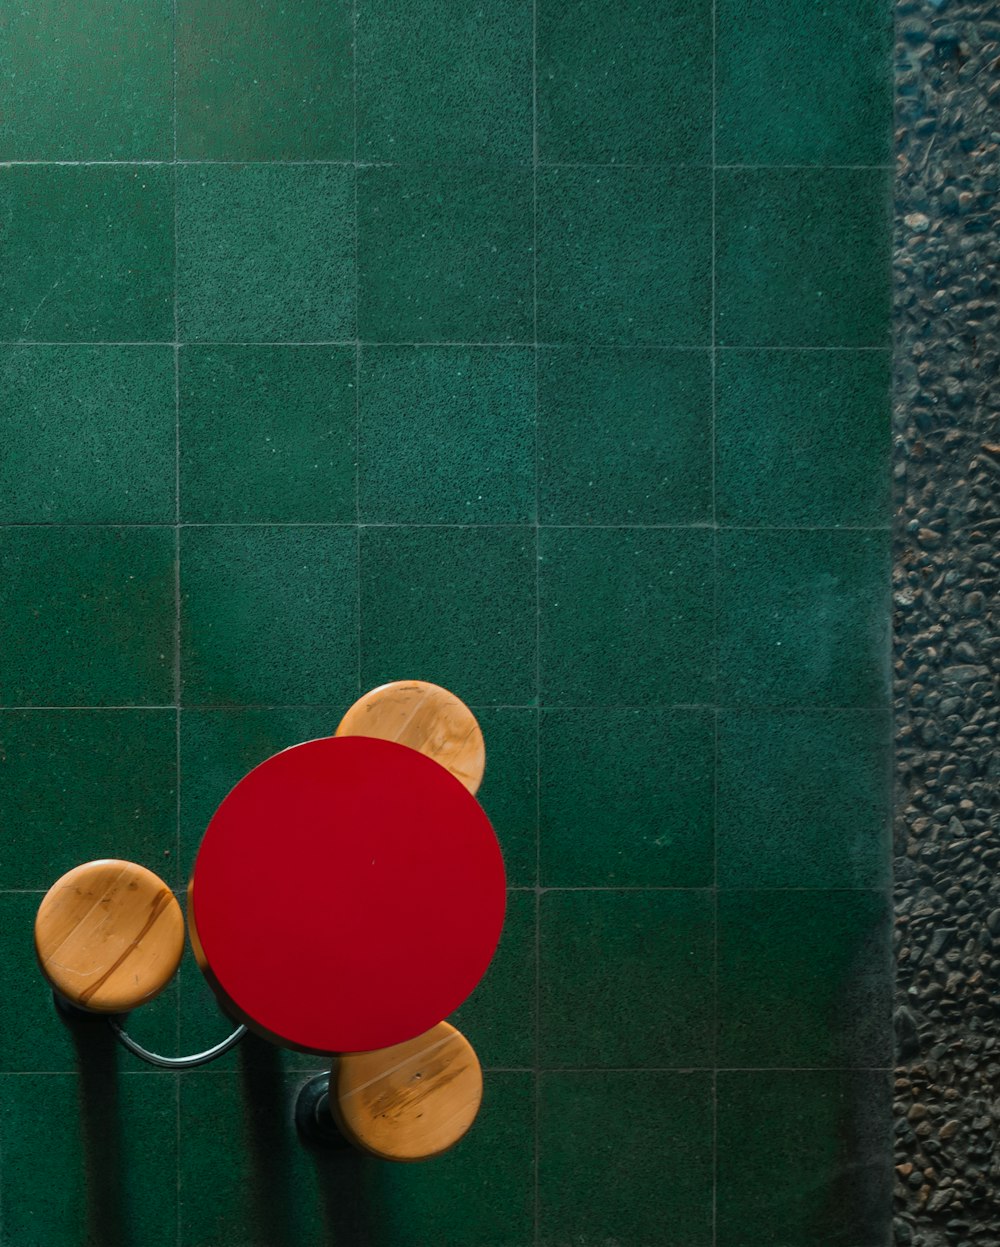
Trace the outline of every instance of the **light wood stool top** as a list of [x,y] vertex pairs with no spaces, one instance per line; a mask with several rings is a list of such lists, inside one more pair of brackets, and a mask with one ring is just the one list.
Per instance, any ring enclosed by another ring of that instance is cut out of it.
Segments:
[[481,730],[473,714],[461,700],[444,688],[424,681],[397,681],[379,687],[363,695],[345,714],[336,731],[335,736],[365,736],[398,742],[429,756],[446,768],[473,794],[477,792],[485,770],[485,749]]
[[334,1064],[330,1080],[330,1108],[341,1131],[354,1146],[381,1159],[406,1162],[430,1159],[455,1145],[471,1127],[481,1104],[483,1084],[480,1063],[469,1041],[452,1025],[444,1021],[422,1035],[398,1045],[374,1051],[344,1055]]
[[100,1013],[124,1013],[156,996],[166,987],[178,967],[184,948],[184,920],[180,906],[168,886],[157,875],[140,865],[118,859],[102,859],[78,866],[60,878],[44,896],[35,920],[35,947],[43,973],[59,994],[78,1007]]

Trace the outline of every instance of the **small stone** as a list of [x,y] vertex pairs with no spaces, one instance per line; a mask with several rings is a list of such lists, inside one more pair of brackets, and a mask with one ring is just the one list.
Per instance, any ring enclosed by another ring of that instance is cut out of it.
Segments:
[[930,224],[930,220],[925,214],[919,213],[915,213],[904,216],[904,223],[910,230],[916,233],[926,232],[929,228]]
[[953,1137],[959,1129],[960,1123],[955,1119],[951,1119],[943,1125],[939,1132],[939,1138],[944,1139],[949,1139]]

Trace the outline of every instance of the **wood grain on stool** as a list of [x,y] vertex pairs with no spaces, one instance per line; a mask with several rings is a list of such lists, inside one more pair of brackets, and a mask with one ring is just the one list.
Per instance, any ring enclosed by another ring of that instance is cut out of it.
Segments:
[[35,920],[35,947],[43,973],[54,988],[74,1005],[99,1013],[124,1013],[161,993],[177,969],[184,947],[184,920],[179,904],[170,889],[157,875],[140,865],[116,859],[102,859],[78,866],[60,878],[44,896]]
[[470,1128],[481,1105],[483,1082],[479,1061],[469,1041],[451,1025],[444,1021],[422,1035],[398,1045],[376,1051],[343,1055],[334,1065],[330,1085],[330,1107],[341,1131],[356,1147],[383,1159],[397,1161],[419,1161],[437,1156],[458,1142]]
[[335,736],[365,736],[398,742],[429,756],[446,768],[473,794],[477,793],[485,768],[485,749],[481,730],[473,714],[461,700],[444,688],[424,681],[398,681],[381,686],[365,694],[347,711],[337,729]]

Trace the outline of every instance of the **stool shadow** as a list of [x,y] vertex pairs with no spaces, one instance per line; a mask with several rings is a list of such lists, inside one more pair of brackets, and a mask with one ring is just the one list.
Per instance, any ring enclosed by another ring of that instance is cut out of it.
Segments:
[[270,1244],[308,1243],[317,1247],[374,1247],[383,1240],[378,1236],[377,1201],[372,1198],[381,1164],[348,1146],[332,1148],[307,1144],[300,1137],[293,1120],[298,1091],[311,1075],[307,1072],[286,1070],[280,1049],[249,1033],[240,1045],[240,1072],[245,1110],[246,1143],[250,1153],[252,1217],[258,1240]]
[[123,1165],[117,1042],[103,1017],[72,1017],[61,1015],[74,1043],[78,1076],[81,1139],[84,1163],[87,1240],[108,1247],[128,1247],[132,1243],[125,1215],[125,1199],[122,1187]]

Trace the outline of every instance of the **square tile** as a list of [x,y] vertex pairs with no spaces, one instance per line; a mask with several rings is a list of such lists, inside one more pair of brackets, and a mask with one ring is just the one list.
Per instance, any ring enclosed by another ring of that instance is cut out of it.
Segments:
[[23,5],[6,8],[4,26],[4,66],[0,79],[0,161],[106,160],[169,160],[172,153],[172,6],[169,0],[95,0],[85,5]]
[[535,1026],[536,921],[536,893],[532,891],[508,891],[506,915],[498,949],[486,974],[468,999],[449,1019],[471,1042],[483,1067],[526,1067],[534,1064]]
[[349,0],[312,0],[290,6],[277,0],[265,0],[235,9],[227,0],[179,0],[177,6],[177,146],[180,159],[278,161],[301,160],[354,160],[353,54],[352,6]]
[[718,902],[718,1059],[721,1066],[778,1067],[871,1067],[888,1064],[892,1056],[891,1010],[890,907],[886,894],[873,891],[792,890],[788,891],[721,891]]
[[719,674],[721,704],[740,706],[789,706],[872,707],[886,704],[888,693],[888,600],[890,569],[889,534],[869,531],[729,531],[719,532]]
[[709,530],[573,529],[543,529],[540,534],[540,671],[542,704],[554,706],[627,706],[705,703],[712,701],[714,653],[713,620],[713,535]]
[[533,186],[531,169],[407,168],[382,166],[360,169],[358,193],[358,266],[359,330],[362,338],[375,341],[456,342],[529,341],[533,336]]
[[[530,1247],[532,1240],[532,1075],[515,1073],[487,1075],[482,1109],[468,1135],[452,1150],[430,1164],[402,1165],[377,1161],[351,1149],[326,1151],[303,1147],[294,1129],[292,1108],[305,1076],[285,1076],[265,1070],[244,1069],[240,1074],[194,1072],[181,1080],[181,1119],[187,1124],[181,1134],[181,1244],[186,1247],[307,1247],[329,1241],[349,1247],[461,1247],[473,1241],[478,1247]],[[220,1136],[228,1143],[220,1151]]]
[[541,716],[540,803],[541,882],[543,886],[620,887],[632,886],[707,887],[714,883],[713,796],[715,769],[715,723],[711,711],[605,710],[545,710]]
[[541,896],[540,929],[540,1060],[543,1067],[590,1067],[598,1069],[628,1067],[703,1066],[712,1064],[714,926],[712,897],[706,890],[548,891]]
[[891,175],[886,171],[862,169],[721,169],[716,176],[716,249],[717,339],[720,346],[881,347],[889,345],[890,303],[890,233]]
[[535,514],[535,359],[531,348],[491,348],[384,346],[363,349],[361,364],[360,415],[360,513],[363,522],[486,523],[531,523]]
[[0,528],[0,579],[6,594],[4,639],[0,651],[0,703],[7,706],[112,705],[165,705],[174,699],[175,533],[168,528],[42,527]]
[[891,1089],[888,1071],[832,1071],[722,1072],[718,1076],[718,1165],[717,1240],[720,1247],[774,1247],[778,1244],[822,1244],[832,1247],[883,1247],[891,1238]]
[[351,529],[320,526],[212,526],[181,531],[181,670],[185,705],[296,704],[349,703],[357,691],[357,580],[356,535]]
[[186,522],[354,522],[356,513],[355,486],[356,393],[354,348],[243,346],[185,347],[180,353],[180,471],[182,516]]
[[538,172],[538,250],[537,283],[539,340],[556,343],[687,346],[709,346],[712,260],[710,171],[696,169],[580,168],[541,168]]
[[469,705],[522,705],[535,697],[535,532],[526,528],[363,528],[361,535],[361,685],[367,689],[395,679],[424,679],[450,689]]
[[873,5],[867,0],[844,0],[836,5],[803,7],[792,0],[721,0],[717,12],[717,159],[720,164],[778,164],[856,165],[886,163],[891,158],[892,94],[892,10],[886,5]]
[[178,314],[181,337],[188,341],[301,342],[344,340],[354,336],[355,252],[355,207],[354,170],[348,166],[271,165],[181,166],[177,172],[178,218]]
[[581,0],[569,6],[559,0],[543,0],[538,6],[538,142],[541,161],[563,163],[710,163],[712,156],[712,89],[713,11],[710,0],[666,8],[656,0],[611,7],[599,0]]
[[[123,1052],[101,1016],[95,1015],[68,1024],[54,1006],[52,989],[40,971],[34,948],[33,933],[35,917],[44,892],[0,892],[0,990],[17,1006],[8,1009],[0,1033],[0,1068],[4,1073],[63,1072],[81,1077],[87,1071],[96,1078],[116,1069],[157,1074],[154,1068]],[[175,1052],[177,1035],[177,996],[172,983],[163,993],[130,1014],[129,1029],[140,1042],[157,1051]],[[77,852],[70,865],[86,860],[85,852]],[[159,872],[157,860],[138,858]],[[45,887],[56,881],[56,874],[45,881]]]
[[538,764],[537,755],[537,711],[533,709],[476,707],[474,711],[483,733],[486,751],[486,771],[477,797],[489,817],[501,845],[509,887],[534,886],[536,879]]
[[35,341],[169,341],[173,339],[173,275],[174,271],[173,170],[164,167],[78,166],[31,166],[0,167],[0,208],[6,223],[3,267],[0,271],[0,339]]
[[186,883],[202,838],[210,820],[226,795],[252,769],[276,753],[306,741],[333,735],[341,717],[340,710],[327,707],[298,706],[282,708],[251,709],[243,708],[210,709],[184,708],[181,713],[180,744],[181,800],[181,879]]
[[643,1247],[710,1247],[713,1241],[713,1087],[708,1073],[620,1072],[544,1073],[539,1083],[539,1190],[541,1247],[605,1247],[612,1243]]
[[707,352],[563,348],[540,351],[538,384],[539,506],[543,524],[682,524],[709,521],[712,517],[712,406],[710,358]]
[[717,831],[719,882],[724,887],[887,887],[890,863],[891,734],[888,713],[859,711],[768,713],[727,711],[720,715]]
[[0,351],[0,383],[3,392],[4,454],[0,461],[0,522],[173,522],[175,510],[175,438],[174,352],[170,347],[12,347]]
[[723,524],[793,526],[888,525],[892,514],[890,496],[890,353],[877,351],[781,351],[720,351],[717,362],[716,421],[718,519]]
[[363,161],[412,161],[447,162],[505,160],[529,162],[532,158],[532,7],[529,0],[507,0],[505,4],[471,7],[458,0],[440,0],[432,6],[416,0],[366,0],[357,14],[358,78],[358,158]]
[[83,1061],[77,1074],[5,1074],[0,1077],[0,1143],[4,1158],[2,1181],[4,1247],[81,1247],[142,1242],[143,1247],[175,1247],[177,1239],[177,1170],[176,1075],[164,1072],[116,1075],[113,1050],[98,1061]]
[[60,876],[83,861],[107,857],[138,861],[173,883],[176,845],[176,713],[172,710],[33,710],[0,712],[0,824],[6,829],[0,848],[0,887],[7,889],[47,889]]

